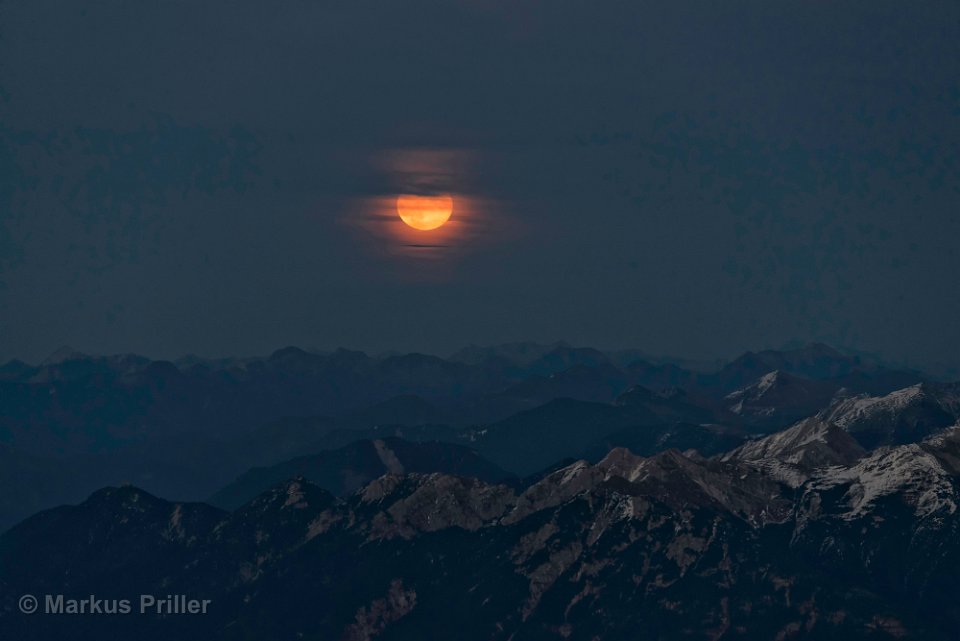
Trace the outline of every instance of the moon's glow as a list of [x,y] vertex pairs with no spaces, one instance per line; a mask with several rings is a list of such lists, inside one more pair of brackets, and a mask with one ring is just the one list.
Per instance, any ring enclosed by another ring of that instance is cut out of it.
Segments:
[[402,195],[397,198],[397,211],[400,218],[409,226],[415,229],[426,231],[438,228],[444,224],[450,219],[453,209],[453,201],[450,195],[434,196]]

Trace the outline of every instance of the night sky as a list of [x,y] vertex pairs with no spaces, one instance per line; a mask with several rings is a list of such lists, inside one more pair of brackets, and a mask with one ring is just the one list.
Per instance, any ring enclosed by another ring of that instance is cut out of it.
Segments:
[[[879,354],[893,362],[934,369],[960,364],[960,4],[952,2],[642,2],[550,1],[151,1],[7,0],[0,4],[0,357],[39,361],[64,343],[87,353],[139,352],[156,358],[264,354],[283,346],[448,353],[469,343],[563,339],[576,344],[708,360],[757,349],[817,340]],[[456,206],[446,234],[418,237],[395,232],[388,204],[401,192],[452,193]]]

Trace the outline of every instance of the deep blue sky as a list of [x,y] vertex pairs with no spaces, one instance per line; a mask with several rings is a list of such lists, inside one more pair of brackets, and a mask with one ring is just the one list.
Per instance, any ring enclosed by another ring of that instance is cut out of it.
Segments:
[[[0,356],[37,361],[63,343],[90,352],[134,351],[157,357],[264,353],[283,345],[450,352],[466,343],[560,339],[603,347],[637,347],[651,353],[710,359],[793,341],[819,340],[881,354],[891,360],[927,367],[960,362],[960,255],[960,6],[955,2],[714,2],[256,1],[6,0],[0,10]],[[425,158],[431,180],[473,202],[472,227],[433,257],[397,252],[361,222],[375,200],[405,188],[407,163]]]

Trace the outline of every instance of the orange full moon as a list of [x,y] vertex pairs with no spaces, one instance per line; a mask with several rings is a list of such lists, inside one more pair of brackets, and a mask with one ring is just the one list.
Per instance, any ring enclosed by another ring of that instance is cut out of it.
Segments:
[[401,195],[397,199],[397,211],[399,216],[405,224],[415,229],[425,231],[436,229],[445,224],[450,219],[453,209],[453,198],[448,195],[435,196]]

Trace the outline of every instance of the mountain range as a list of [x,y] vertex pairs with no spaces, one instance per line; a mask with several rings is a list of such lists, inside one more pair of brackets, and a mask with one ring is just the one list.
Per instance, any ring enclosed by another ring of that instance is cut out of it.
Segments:
[[[14,363],[0,369],[2,513],[12,527],[0,536],[0,638],[277,639],[951,639],[960,624],[955,578],[960,570],[960,385],[892,369],[817,344],[803,350],[751,353],[708,373],[581,348],[526,345],[468,349],[449,359],[282,350],[266,359],[158,363],[135,357],[94,358],[67,353],[37,367]],[[185,594],[212,604],[204,617],[24,615],[16,608],[20,595],[50,593],[70,599],[122,599],[141,594]],[[232,403],[228,418],[206,419]]]
[[[0,367],[0,461],[10,483],[0,488],[0,527],[8,526],[37,510],[81,499],[98,487],[127,482],[178,500],[203,500],[251,467],[273,465],[292,457],[344,446],[355,440],[395,434],[416,440],[437,440],[474,447],[493,463],[519,476],[533,473],[565,457],[600,457],[617,444],[648,454],[666,444],[683,449],[695,446],[709,453],[729,448],[748,433],[777,430],[818,409],[835,393],[886,392],[928,380],[920,373],[894,369],[817,344],[802,349],[748,353],[714,371],[690,370],[675,364],[641,360],[634,351],[608,352],[562,344],[521,343],[489,348],[469,348],[447,359],[419,354],[373,356],[343,349],[323,354],[285,347],[264,358],[206,360],[190,356],[176,362],[154,361],[137,355],[88,356],[64,347],[36,367],[14,360]],[[760,385],[775,370],[773,385]]]

